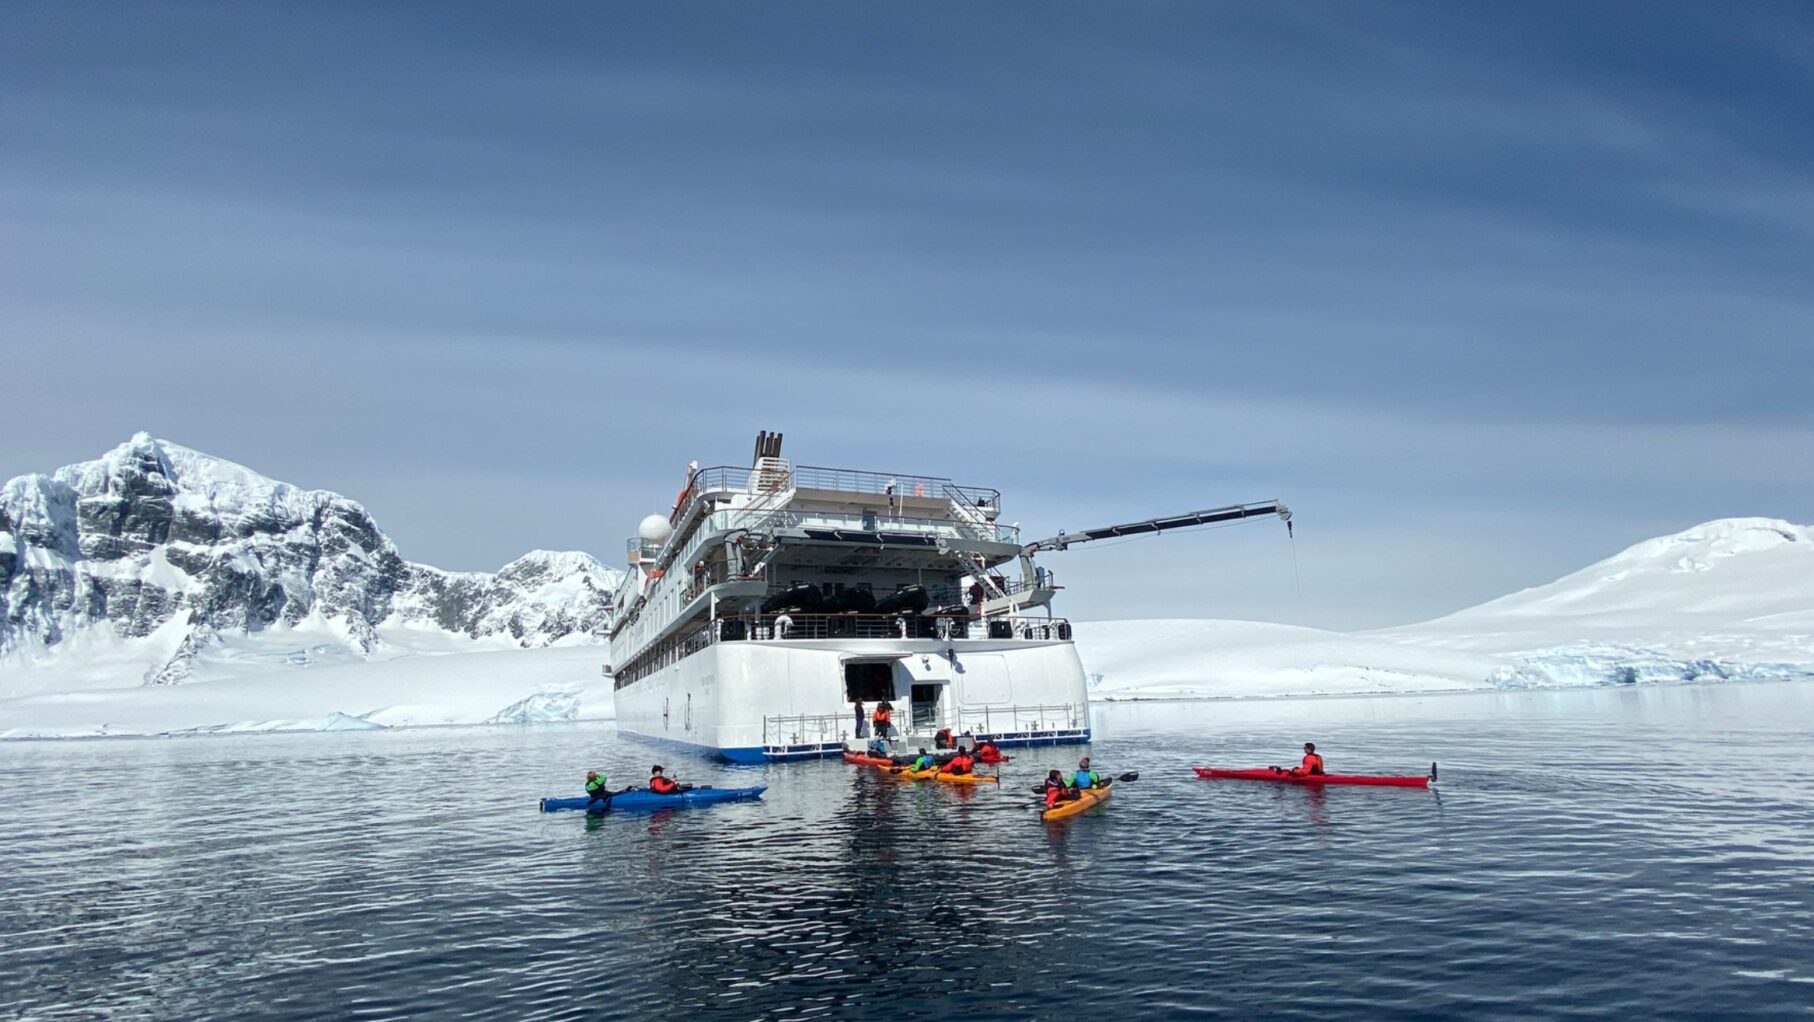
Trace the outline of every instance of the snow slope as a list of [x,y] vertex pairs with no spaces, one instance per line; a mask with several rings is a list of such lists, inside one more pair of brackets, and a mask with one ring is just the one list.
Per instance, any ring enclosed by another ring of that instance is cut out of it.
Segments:
[[240,651],[240,662],[211,662],[207,675],[176,686],[141,685],[126,689],[76,689],[0,699],[0,739],[346,729],[494,723],[524,724],[614,717],[611,681],[601,675],[601,647],[505,648],[434,655],[407,654],[367,659],[340,648],[297,649],[294,663],[269,662],[276,648]]
[[1613,644],[1728,660],[1814,660],[1814,528],[1768,518],[1734,518],[1710,522],[1674,535],[1645,541],[1561,579],[1421,624],[1371,633],[1427,646],[1502,653],[1519,653],[1564,645]]
[[1289,625],[1223,620],[1139,620],[1084,623],[1076,626],[1077,648],[1087,671],[1102,678],[1091,690],[1097,698],[1209,698],[1265,695],[1366,694],[1456,690],[1484,678],[1503,664],[1494,657],[1475,653],[1421,647],[1385,640]]
[[1677,534],[1646,541],[1569,576],[1423,624],[1352,634],[1247,622],[1209,621],[1136,621],[1079,623],[1078,648],[1099,698],[1158,698],[1343,694],[1627,684],[1649,682],[1770,680],[1814,676],[1814,529],[1774,519],[1740,518],[1712,521]]

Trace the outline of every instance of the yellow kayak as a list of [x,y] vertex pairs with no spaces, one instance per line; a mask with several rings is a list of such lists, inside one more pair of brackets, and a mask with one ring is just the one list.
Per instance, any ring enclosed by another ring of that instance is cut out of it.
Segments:
[[992,784],[999,783],[999,778],[995,776],[973,774],[955,774],[940,772],[935,775],[937,780],[948,783],[961,784]]
[[1045,820],[1062,819],[1082,812],[1108,800],[1112,793],[1112,780],[1099,788],[1082,790],[1076,800],[1062,801],[1049,809],[1042,810],[1041,818]]
[[940,776],[936,768],[923,771],[915,771],[902,768],[891,771],[892,776],[903,781],[914,781],[934,778]]

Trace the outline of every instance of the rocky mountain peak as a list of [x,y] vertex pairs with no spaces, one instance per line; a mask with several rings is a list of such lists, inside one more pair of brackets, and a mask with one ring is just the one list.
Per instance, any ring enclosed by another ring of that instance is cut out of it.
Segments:
[[331,491],[300,489],[241,466],[140,432],[98,459],[11,480],[0,491],[0,657],[42,654],[81,629],[109,629],[117,639],[144,638],[181,618],[185,630],[167,658],[147,672],[148,680],[180,681],[189,660],[216,634],[293,626],[313,615],[337,622],[355,646],[368,653],[382,645],[377,629],[386,624],[426,624],[475,639],[501,635],[525,647],[598,639],[618,575],[582,552],[533,551],[494,573],[449,573],[406,561],[361,504]]

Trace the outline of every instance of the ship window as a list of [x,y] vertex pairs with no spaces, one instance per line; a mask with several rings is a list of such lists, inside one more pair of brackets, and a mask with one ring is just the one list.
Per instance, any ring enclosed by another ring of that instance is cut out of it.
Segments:
[[893,661],[880,662],[850,662],[845,665],[846,701],[859,701],[870,703],[895,699]]

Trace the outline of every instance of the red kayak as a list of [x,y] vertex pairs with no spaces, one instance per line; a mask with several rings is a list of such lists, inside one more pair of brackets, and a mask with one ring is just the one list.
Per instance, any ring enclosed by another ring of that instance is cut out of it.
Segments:
[[1430,776],[1384,776],[1376,775],[1300,774],[1278,768],[1240,769],[1193,768],[1200,779],[1239,779],[1310,785],[1352,785],[1426,788],[1435,777],[1435,764]]
[[843,752],[844,761],[851,764],[881,767],[891,767],[896,765],[893,760],[886,758],[871,756],[864,754],[848,751]]

